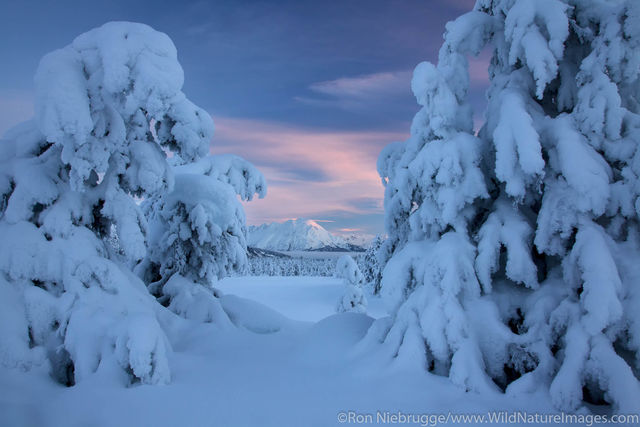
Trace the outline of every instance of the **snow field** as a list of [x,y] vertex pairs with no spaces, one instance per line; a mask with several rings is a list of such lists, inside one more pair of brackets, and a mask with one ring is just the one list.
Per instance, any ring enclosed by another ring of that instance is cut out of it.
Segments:
[[[339,425],[338,412],[374,413],[378,410],[421,414],[480,413],[491,410],[509,410],[552,411],[548,398],[542,395],[525,401],[513,399],[501,394],[485,395],[464,392],[445,379],[408,366],[390,365],[380,370],[380,354],[362,354],[361,341],[374,319],[364,314],[349,313],[335,314],[335,303],[343,288],[338,278],[314,278],[239,277],[222,280],[219,287],[226,293],[221,299],[223,307],[234,317],[235,329],[179,319],[168,333],[173,349],[168,358],[172,374],[171,384],[159,386],[135,384],[125,389],[113,379],[115,372],[98,371],[94,376],[71,388],[56,384],[40,372],[21,372],[0,367],[0,426],[80,427],[249,426],[323,426]],[[369,297],[369,310],[375,317],[384,315],[378,298]],[[271,332],[249,330],[270,325]],[[255,301],[243,298],[251,295]]]

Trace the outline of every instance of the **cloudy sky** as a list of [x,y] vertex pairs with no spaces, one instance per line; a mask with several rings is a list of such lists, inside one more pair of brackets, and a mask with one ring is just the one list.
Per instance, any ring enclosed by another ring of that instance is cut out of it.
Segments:
[[[268,198],[245,204],[249,224],[256,224],[301,217],[325,221],[322,225],[334,232],[355,230],[373,234],[383,232],[383,188],[374,166],[379,152],[387,143],[405,139],[417,106],[409,88],[412,69],[423,60],[435,61],[447,21],[472,8],[473,0],[297,0],[267,1],[215,0],[204,1],[112,0],[108,2],[4,0],[0,20],[0,133],[33,114],[32,77],[42,55],[67,44],[79,34],[110,20],[141,21],[169,35],[177,47],[180,61],[185,71],[185,94],[212,114],[217,129],[211,147],[212,153],[237,153],[260,167],[269,182]],[[486,56],[471,62],[472,100],[479,110],[486,84]]]

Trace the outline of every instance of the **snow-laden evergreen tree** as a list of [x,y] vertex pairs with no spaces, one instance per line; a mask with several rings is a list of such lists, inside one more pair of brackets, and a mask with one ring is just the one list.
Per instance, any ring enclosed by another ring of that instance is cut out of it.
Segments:
[[355,261],[351,256],[345,254],[338,259],[335,272],[335,277],[343,279],[345,285],[345,289],[344,293],[339,300],[336,308],[337,312],[350,312],[365,313],[367,309],[367,301],[363,290],[364,278]]
[[174,191],[174,173],[165,157],[168,150],[181,162],[191,162],[207,154],[214,127],[210,115],[190,102],[182,92],[183,76],[174,45],[166,35],[141,24],[111,22],[78,37],[68,46],[44,56],[35,77],[36,118],[7,132],[0,145],[0,295],[0,363],[27,369],[42,366],[61,382],[73,385],[97,371],[121,372],[123,382],[166,383],[170,378],[167,354],[171,349],[158,317],[163,309],[130,269],[145,257],[148,237],[146,221],[134,198],[152,199]]
[[[616,412],[637,412],[640,408],[640,268],[640,236],[638,225],[640,210],[640,1],[630,0],[478,0],[473,10],[448,24],[437,66],[422,62],[413,73],[412,89],[422,108],[414,118],[409,140],[386,147],[380,155],[378,169],[386,185],[385,202],[388,261],[383,274],[381,293],[389,303],[392,318],[377,322],[369,335],[383,342],[390,357],[449,377],[456,385],[475,390],[501,389],[514,394],[546,388],[558,409],[576,410],[586,402],[610,404]],[[467,54],[476,55],[484,48],[492,50],[486,122],[476,137],[467,96],[469,82]]]
[[[138,273],[149,283],[149,290],[164,304],[179,314],[185,314],[189,309],[189,304],[184,305],[180,301],[192,301],[180,293],[196,293],[203,297],[202,291],[194,288],[181,279],[170,280],[175,274],[191,282],[195,282],[211,290],[216,281],[233,273],[244,272],[247,267],[245,214],[237,196],[250,201],[256,193],[262,198],[266,193],[266,183],[264,177],[252,164],[241,158],[231,155],[206,156],[197,162],[176,167],[174,191],[148,199],[143,205],[149,219],[149,249],[147,258],[138,269]],[[201,320],[215,321],[220,316],[206,315]],[[214,307],[210,310],[217,312],[221,310],[216,302],[208,298]],[[166,286],[169,281],[172,285]]]
[[382,276],[382,270],[380,256],[381,247],[383,246],[384,240],[381,236],[377,235],[370,244],[365,252],[364,256],[358,258],[361,264],[361,270],[366,284],[371,287],[374,295],[377,295],[380,291]]

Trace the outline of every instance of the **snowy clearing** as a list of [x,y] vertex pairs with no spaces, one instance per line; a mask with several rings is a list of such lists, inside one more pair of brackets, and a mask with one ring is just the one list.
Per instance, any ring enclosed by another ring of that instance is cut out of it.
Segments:
[[[359,353],[357,345],[373,321],[370,316],[352,313],[335,314],[335,303],[342,290],[339,279],[315,278],[238,277],[223,280],[220,287],[226,293],[221,302],[238,327],[223,330],[217,326],[184,320],[169,334],[174,346],[169,358],[172,369],[171,384],[162,386],[136,385],[124,389],[114,378],[114,373],[100,370],[92,377],[70,389],[57,384],[36,370],[28,373],[3,368],[0,372],[0,426],[118,426],[317,426],[340,425],[338,414],[345,411],[375,415],[379,411],[425,414],[476,413],[524,410],[553,413],[546,395],[538,395],[524,402],[500,394],[486,395],[464,392],[450,383],[447,379],[424,372],[393,367],[379,370],[380,362]],[[369,298],[370,313],[379,317],[384,312],[377,298]],[[271,324],[272,331],[257,333],[248,329]],[[257,303],[243,297],[252,296]]]
[[[273,277],[261,276],[257,277],[241,277],[225,278],[216,286],[226,294],[232,294],[259,302],[293,320],[317,322],[336,313],[336,305],[344,290],[344,285],[341,279],[324,277]],[[369,296],[368,315],[374,318],[382,317],[387,315],[382,299]]]

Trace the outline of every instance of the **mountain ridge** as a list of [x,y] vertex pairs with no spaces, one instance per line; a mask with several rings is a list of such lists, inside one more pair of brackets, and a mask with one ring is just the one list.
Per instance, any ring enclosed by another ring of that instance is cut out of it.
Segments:
[[279,223],[270,223],[257,226],[249,226],[247,234],[247,242],[248,246],[265,250],[276,251],[294,251],[298,250],[307,251],[333,251],[340,250],[353,251],[364,250],[362,246],[354,244],[337,235],[331,233],[315,221],[306,219],[294,219]]

